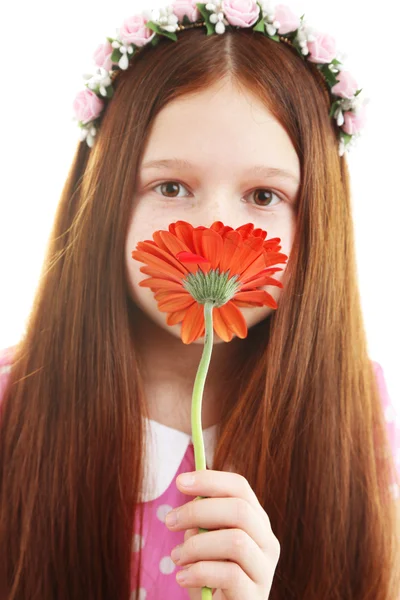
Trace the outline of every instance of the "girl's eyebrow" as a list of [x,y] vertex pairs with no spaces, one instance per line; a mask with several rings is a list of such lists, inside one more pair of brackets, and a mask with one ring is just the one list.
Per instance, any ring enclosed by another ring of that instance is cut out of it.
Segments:
[[[289,179],[297,185],[299,185],[299,181],[296,175],[289,171],[281,168],[273,167],[268,167],[264,165],[256,165],[244,171],[248,174],[253,174],[268,177],[278,176],[284,178]],[[142,169],[173,167],[183,169],[188,169],[196,167],[192,163],[184,159],[172,158],[174,159],[161,159],[149,161],[142,165]]]

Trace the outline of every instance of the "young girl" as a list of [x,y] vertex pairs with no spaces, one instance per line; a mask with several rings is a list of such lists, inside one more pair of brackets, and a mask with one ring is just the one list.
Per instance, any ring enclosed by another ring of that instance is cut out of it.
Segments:
[[[113,78],[114,93],[90,137],[80,142],[60,201],[37,294],[23,340],[1,355],[0,520],[0,597],[9,600],[117,600],[199,599],[202,586],[210,586],[218,600],[343,600],[394,600],[399,588],[399,560],[395,452],[399,452],[399,428],[394,421],[381,366],[369,358],[357,280],[349,177],[345,155],[338,153],[338,123],[329,115],[332,99],[319,71],[288,43],[278,43],[270,26],[265,35],[251,30],[262,9],[253,0],[231,1],[207,24],[220,23],[218,35],[205,35],[204,26],[181,29],[177,43],[161,36],[157,45],[143,43],[152,33],[142,16],[135,19],[137,56]],[[159,310],[150,289],[138,285],[144,278],[142,264],[131,256],[137,244],[178,220],[208,227],[217,220],[234,228],[249,223],[281,239],[282,251],[290,258],[279,275],[284,287],[267,287],[279,307],[241,308],[249,333],[243,338],[231,331],[232,323],[215,322],[215,343],[204,392],[202,422],[207,463],[193,487],[183,489],[176,476],[195,470],[191,428],[191,398],[205,338],[186,344],[182,340],[183,323],[168,323],[168,314]],[[194,22],[201,19],[195,3],[178,1],[174,6]],[[180,507],[177,527],[166,525],[166,514]],[[221,13],[233,25],[241,9],[242,27],[222,28]],[[189,565],[186,582],[177,583],[176,573]],[[180,562],[171,559],[172,548],[182,543]]]

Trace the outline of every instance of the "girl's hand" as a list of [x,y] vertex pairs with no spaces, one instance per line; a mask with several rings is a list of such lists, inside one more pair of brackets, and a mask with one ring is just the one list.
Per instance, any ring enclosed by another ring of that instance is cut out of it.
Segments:
[[[193,472],[196,482],[190,487],[183,487],[180,482],[183,473],[177,479],[177,487],[185,494],[207,497],[194,500],[168,513],[177,515],[177,524],[171,527],[166,521],[168,528],[175,531],[185,529],[184,543],[179,547],[181,557],[176,561],[172,551],[171,557],[177,565],[189,568],[179,571],[185,573],[186,578],[180,585],[187,588],[191,600],[201,600],[201,588],[207,586],[213,589],[213,600],[264,600],[268,599],[280,553],[280,544],[272,531],[268,516],[260,504],[254,492],[245,478],[239,474],[206,469]],[[198,528],[213,530],[199,533]]]

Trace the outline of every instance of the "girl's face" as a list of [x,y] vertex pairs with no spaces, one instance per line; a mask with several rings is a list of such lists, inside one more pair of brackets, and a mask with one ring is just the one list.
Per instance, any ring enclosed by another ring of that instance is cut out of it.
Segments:
[[[282,252],[289,257],[295,228],[295,206],[300,185],[300,165],[298,157],[287,133],[260,101],[249,93],[241,91],[228,80],[199,93],[172,101],[160,111],[155,120],[147,141],[138,174],[137,190],[133,202],[132,213],[125,245],[125,257],[129,291],[132,299],[145,315],[170,334],[180,338],[181,323],[171,326],[166,324],[166,314],[159,311],[152,291],[137,284],[149,276],[140,272],[141,263],[130,256],[139,241],[151,240],[154,230],[168,230],[169,223],[183,219],[195,227],[200,225],[208,227],[217,219],[234,228],[249,222],[267,231],[267,238],[277,237],[281,239]],[[267,317],[274,309],[264,306],[241,309],[249,329]],[[279,297],[283,290],[273,285],[260,288],[269,292],[279,304]],[[284,282],[284,270],[274,274],[275,278]],[[283,169],[284,173],[268,172],[268,169]],[[221,339],[215,332],[214,343],[222,343]],[[204,337],[193,342],[204,344]],[[277,265],[285,270],[285,264]]]

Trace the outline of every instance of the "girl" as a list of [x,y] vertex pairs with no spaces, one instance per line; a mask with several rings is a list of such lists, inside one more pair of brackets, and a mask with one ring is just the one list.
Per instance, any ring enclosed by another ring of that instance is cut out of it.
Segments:
[[[292,47],[244,28],[207,36],[202,28],[180,31],[177,44],[162,38],[156,46],[148,44],[114,80],[115,94],[104,113],[94,147],[80,142],[59,204],[35,301],[23,340],[2,354],[0,466],[0,594],[6,599],[113,600],[200,599],[201,586],[210,586],[218,600],[312,599],[387,600],[397,597],[399,554],[395,487],[398,480],[393,456],[395,425],[385,422],[385,411],[391,410],[381,366],[369,358],[357,282],[349,177],[345,156],[338,155],[337,124],[329,117],[330,97],[315,66],[302,60]],[[195,487],[183,489],[176,476],[195,470],[190,421],[191,394],[204,340],[182,344],[182,323],[169,324],[148,288],[140,287],[142,265],[131,256],[136,244],[178,219],[207,227],[217,220],[236,228],[248,222],[281,239],[282,251],[291,257],[279,277],[285,286],[269,288],[280,308],[242,308],[249,334],[225,343],[216,330],[215,345],[205,388],[202,415],[208,470],[198,472]],[[177,527],[166,524],[166,513],[179,507]],[[186,582],[176,582],[177,564],[189,567]],[[169,555],[176,544],[183,544],[179,564]]]

